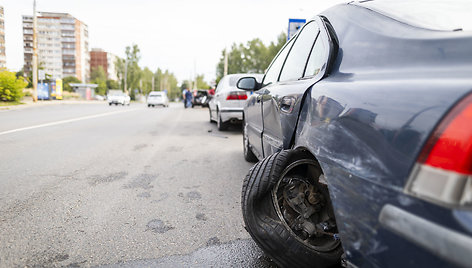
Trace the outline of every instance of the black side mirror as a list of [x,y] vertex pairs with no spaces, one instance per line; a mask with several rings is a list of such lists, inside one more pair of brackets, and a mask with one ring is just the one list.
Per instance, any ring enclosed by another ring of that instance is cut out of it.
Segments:
[[259,89],[258,86],[259,86],[258,83],[254,77],[244,77],[240,79],[239,79],[237,83],[237,88],[250,91],[254,91]]

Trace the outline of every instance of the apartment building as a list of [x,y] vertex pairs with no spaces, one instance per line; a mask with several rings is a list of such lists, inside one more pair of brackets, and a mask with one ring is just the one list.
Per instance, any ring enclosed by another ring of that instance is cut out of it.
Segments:
[[90,68],[91,72],[94,68],[98,68],[100,66],[103,68],[107,76],[107,79],[109,79],[117,81],[118,79],[116,72],[116,68],[115,63],[118,58],[117,56],[111,53],[107,52],[102,49],[98,48],[93,48],[90,52]]
[[0,68],[5,67],[6,67],[6,60],[5,41],[5,34],[4,15],[4,9],[1,5],[0,7]]
[[[38,62],[40,66],[44,68],[45,72],[55,78],[61,78],[69,76],[74,76],[84,82],[88,81],[90,74],[90,60],[88,50],[88,28],[86,24],[66,13],[40,12],[37,19],[38,55]],[[32,71],[33,39],[33,16],[23,16],[24,66],[24,70],[27,74]]]

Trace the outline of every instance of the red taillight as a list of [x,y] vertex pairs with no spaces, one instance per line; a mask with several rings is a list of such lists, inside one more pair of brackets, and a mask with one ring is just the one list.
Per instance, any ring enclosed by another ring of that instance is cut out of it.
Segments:
[[246,92],[240,91],[232,91],[231,93],[230,91],[226,99],[227,100],[245,100],[247,99],[247,95]]
[[472,94],[471,94],[458,103],[441,122],[428,141],[420,156],[419,161],[426,165],[447,170],[453,171],[458,173],[472,175]]

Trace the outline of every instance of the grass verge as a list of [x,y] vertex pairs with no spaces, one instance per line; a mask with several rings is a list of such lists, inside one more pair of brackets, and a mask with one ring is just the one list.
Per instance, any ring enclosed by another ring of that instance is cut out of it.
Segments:
[[0,107],[11,106],[13,106],[25,104],[26,103],[20,102],[8,102],[0,101]]

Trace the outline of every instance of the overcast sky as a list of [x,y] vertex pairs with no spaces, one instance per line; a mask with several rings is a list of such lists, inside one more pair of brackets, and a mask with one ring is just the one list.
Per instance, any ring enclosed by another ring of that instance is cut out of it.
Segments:
[[[135,43],[141,50],[140,67],[148,66],[153,72],[158,68],[167,69],[175,74],[180,81],[193,77],[195,68],[197,74],[204,74],[207,81],[215,78],[216,66],[223,49],[233,43],[245,42],[254,38],[261,38],[265,44],[275,40],[282,31],[287,32],[288,18],[303,18],[307,19],[336,4],[346,2],[346,0],[293,0],[289,1],[273,0],[246,0],[238,1],[216,0],[106,0],[37,0],[37,11],[43,11],[69,13],[89,26],[89,49],[97,47],[122,57],[126,46]],[[7,67],[14,72],[23,67],[22,15],[32,15],[33,0],[0,0],[0,4],[4,7],[5,21]]]

